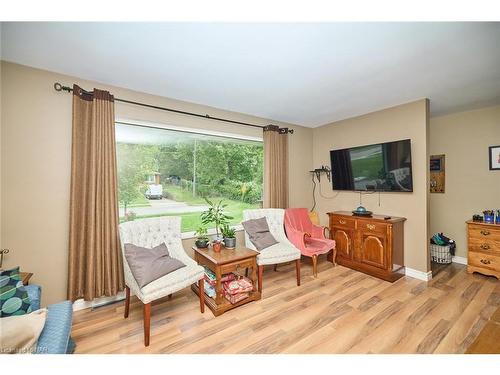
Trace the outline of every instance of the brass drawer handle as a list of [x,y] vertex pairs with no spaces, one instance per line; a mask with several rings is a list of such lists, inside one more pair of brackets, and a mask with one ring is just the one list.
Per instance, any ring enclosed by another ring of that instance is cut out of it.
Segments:
[[375,229],[375,225],[371,224],[366,224],[366,227],[371,230],[374,230]]
[[480,233],[485,236],[486,236],[490,234],[490,232],[486,230],[481,230],[481,232]]
[[340,224],[346,224],[346,221],[341,219],[339,221]]
[[482,259],[481,258],[480,262],[487,265],[488,264],[492,263],[491,262],[490,260]]
[[480,245],[480,247],[481,249],[486,250],[490,249],[490,246],[487,244],[484,244]]

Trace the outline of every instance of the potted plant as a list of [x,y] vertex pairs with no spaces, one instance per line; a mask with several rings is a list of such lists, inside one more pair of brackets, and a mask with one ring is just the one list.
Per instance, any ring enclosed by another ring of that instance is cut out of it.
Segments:
[[226,215],[225,210],[226,204],[222,204],[223,200],[220,200],[217,204],[211,201],[205,197],[205,201],[206,201],[209,207],[207,211],[205,211],[200,215],[202,224],[204,225],[215,224],[216,235],[214,239],[220,241],[223,239],[220,233],[220,227],[225,224],[228,224],[233,217]]
[[221,227],[221,231],[223,236],[224,246],[229,249],[234,249],[236,246],[236,242],[235,229],[230,227],[228,224],[223,224]]
[[209,243],[209,238],[207,234],[207,228],[203,226],[200,226],[197,230],[195,234],[197,235],[197,239],[195,242],[196,247],[201,248],[207,248]]
[[216,239],[212,241],[212,247],[215,252],[219,252],[221,251],[222,241],[220,239]]

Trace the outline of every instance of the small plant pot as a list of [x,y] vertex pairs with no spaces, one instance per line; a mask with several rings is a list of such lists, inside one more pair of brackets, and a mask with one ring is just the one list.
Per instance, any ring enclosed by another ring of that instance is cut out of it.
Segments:
[[209,243],[209,241],[207,240],[196,240],[195,243],[196,247],[199,248],[207,248]]
[[215,253],[216,252],[220,252],[222,247],[222,243],[220,242],[214,242],[212,245],[212,247]]
[[224,238],[224,244],[226,248],[230,249],[234,249],[236,246],[236,238],[232,237],[234,238]]

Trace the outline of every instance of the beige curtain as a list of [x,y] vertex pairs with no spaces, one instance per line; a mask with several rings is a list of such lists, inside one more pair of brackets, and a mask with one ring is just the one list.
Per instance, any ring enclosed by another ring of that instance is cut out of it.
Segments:
[[264,195],[263,208],[288,208],[288,129],[281,129],[276,126],[270,125],[264,128],[263,139],[264,137]]
[[74,84],[73,91],[72,149],[69,254],[68,297],[72,301],[81,298],[89,301],[98,297],[115,295],[124,288],[123,268],[119,244],[118,223],[117,175],[114,114],[114,97],[108,92],[95,89],[90,94]]

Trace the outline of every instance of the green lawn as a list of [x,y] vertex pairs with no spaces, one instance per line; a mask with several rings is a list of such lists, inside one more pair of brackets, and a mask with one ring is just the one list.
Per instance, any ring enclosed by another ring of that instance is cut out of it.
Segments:
[[[216,201],[223,199],[225,204],[227,204],[226,211],[228,215],[233,217],[230,223],[233,224],[239,224],[242,220],[242,211],[246,209],[256,208],[260,208],[260,203],[252,204],[239,201],[231,200],[219,197],[214,197],[209,200]],[[182,218],[181,225],[182,232],[187,232],[196,231],[201,224],[200,215],[199,211],[194,213],[185,213],[161,214],[137,216],[137,218],[157,217],[166,216],[179,216]],[[193,197],[192,192],[184,190],[178,186],[169,185],[165,190],[174,196],[174,200],[185,202],[189,205],[207,205],[204,199],[200,197]]]

